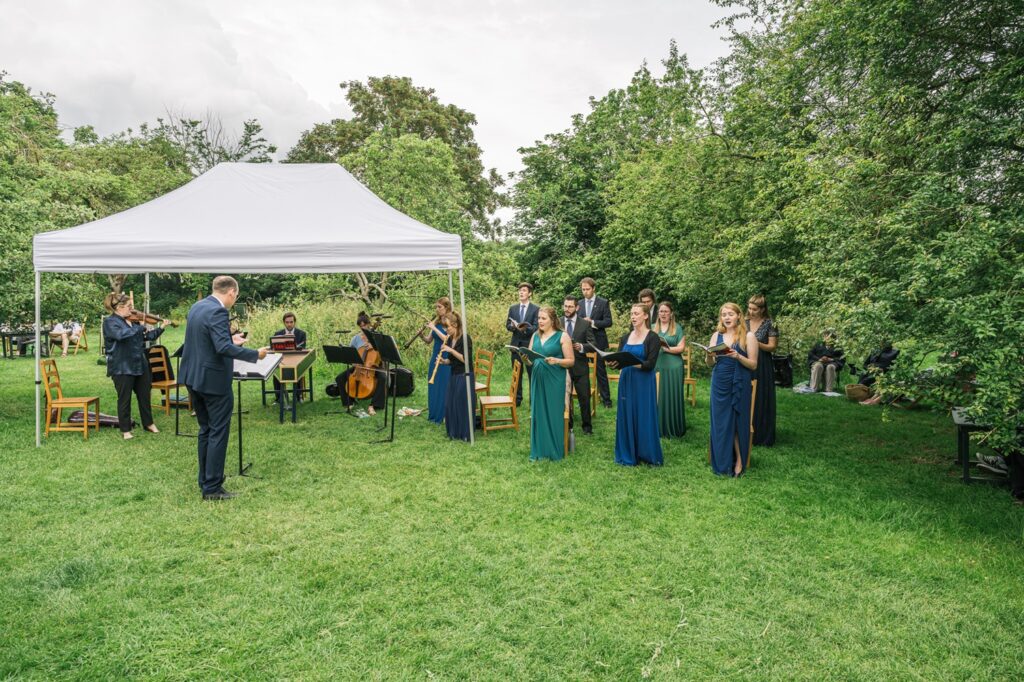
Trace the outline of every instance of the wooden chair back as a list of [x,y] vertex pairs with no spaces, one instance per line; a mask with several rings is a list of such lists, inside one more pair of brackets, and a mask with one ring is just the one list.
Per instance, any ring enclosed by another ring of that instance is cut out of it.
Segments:
[[[88,438],[90,425],[98,432],[99,424],[99,398],[95,396],[87,397],[68,397],[64,395],[56,362],[52,359],[40,360],[40,368],[46,392],[46,410],[45,433],[48,438],[50,431],[70,431],[82,433],[85,440]],[[63,410],[76,408],[82,411],[82,422],[63,421]],[[88,410],[92,407],[94,411],[91,416]]]
[[687,345],[684,350],[684,355],[683,353],[685,371],[684,386],[684,400],[688,400],[692,408],[696,406],[696,379],[691,376],[692,357],[691,347]]
[[[522,373],[522,363],[514,363],[508,396],[493,396],[487,395],[479,397],[479,402],[481,413],[481,424],[484,436],[490,431],[508,428],[513,428],[518,431],[519,426],[516,402],[516,395]],[[499,419],[488,419],[488,414],[491,410],[509,408],[511,417]]]
[[475,385],[475,392],[490,395],[494,361],[494,352],[482,349],[478,349],[474,361]]
[[[619,372],[615,372],[607,371],[607,377],[609,382],[619,380]],[[607,351],[612,352],[616,351],[620,348],[618,343],[610,343]]]
[[55,359],[46,359],[40,361],[40,366],[43,377],[43,382],[46,393],[47,411],[53,403],[64,398],[59,373]]

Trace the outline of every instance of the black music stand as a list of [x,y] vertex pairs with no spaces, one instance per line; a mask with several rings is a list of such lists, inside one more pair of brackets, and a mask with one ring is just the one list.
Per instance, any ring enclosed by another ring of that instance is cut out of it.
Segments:
[[281,354],[268,354],[260,364],[244,362],[238,360],[234,360],[233,379],[237,384],[237,405],[239,476],[253,476],[247,472],[253,462],[243,465],[242,383],[246,381],[264,381],[275,372],[281,360]]
[[[395,429],[395,416],[397,403],[396,396],[397,382],[392,380],[392,366],[403,366],[400,351],[394,337],[367,329],[366,334],[374,348],[379,354],[384,363],[384,380],[391,383],[390,399],[391,403],[391,423],[390,434],[387,438],[374,442],[378,443],[393,442]],[[385,395],[386,399],[385,408],[385,421],[380,430],[387,428],[388,418],[388,409],[387,405],[388,395],[386,383]]]
[[[362,359],[356,348],[350,346],[330,345],[322,345],[324,356],[328,363],[333,364],[347,364],[349,368],[353,365],[362,363]],[[337,412],[336,414],[347,414],[355,416],[352,412],[350,403],[344,412]],[[332,411],[325,414],[335,414]],[[339,391],[343,389],[339,386]]]
[[[182,403],[180,395],[180,390],[181,384],[176,380],[180,375],[180,363],[183,352],[184,346],[183,343],[170,357],[175,359],[175,397],[174,401],[175,413],[175,436],[196,437],[196,434],[184,433],[180,432],[180,411]],[[166,400],[170,400],[169,395]]]

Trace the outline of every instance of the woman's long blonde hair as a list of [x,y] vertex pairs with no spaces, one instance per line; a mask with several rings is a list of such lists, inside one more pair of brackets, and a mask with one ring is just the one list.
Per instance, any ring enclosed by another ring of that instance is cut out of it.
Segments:
[[559,317],[554,307],[550,306],[542,306],[538,312],[543,312],[551,319],[552,329],[556,331],[560,331],[562,330]]
[[721,306],[717,328],[717,332],[724,335],[727,331],[721,321],[721,310],[728,308],[737,314],[737,324],[736,328],[737,340],[742,350],[746,352],[746,340],[747,330],[745,321],[740,308],[736,303],[730,302],[726,302]]

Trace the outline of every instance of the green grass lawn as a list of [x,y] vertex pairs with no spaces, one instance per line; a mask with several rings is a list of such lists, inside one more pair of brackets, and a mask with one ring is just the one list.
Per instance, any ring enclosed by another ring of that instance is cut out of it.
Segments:
[[[560,463],[529,463],[529,426],[479,439],[475,447],[446,441],[443,429],[419,417],[399,421],[394,445],[371,445],[379,420],[325,414],[339,405],[322,397],[328,367],[318,367],[315,403],[301,405],[299,423],[278,425],[276,409],[260,407],[256,383],[246,385],[245,444],[257,478],[229,478],[226,487],[242,494],[228,503],[202,503],[196,484],[195,440],[173,436],[175,418],[156,413],[161,433],[123,442],[114,428],[89,438],[57,433],[34,448],[31,361],[0,359],[0,677],[96,679],[588,679],[1020,679],[1024,674],[1024,509],[1011,506],[1006,489],[959,482],[952,425],[947,416],[922,411],[896,412],[884,423],[878,411],[841,400],[779,391],[779,445],[754,451],[750,473],[740,480],[716,478],[707,467],[707,383],[703,380],[686,438],[665,443],[665,467],[626,469],[613,465],[614,412],[599,408],[594,437],[579,437],[577,452]],[[102,412],[115,413],[114,388],[92,353],[59,361],[67,393],[100,395]],[[425,408],[425,380],[418,376],[417,393],[403,403]],[[227,467],[238,466],[233,434]]]

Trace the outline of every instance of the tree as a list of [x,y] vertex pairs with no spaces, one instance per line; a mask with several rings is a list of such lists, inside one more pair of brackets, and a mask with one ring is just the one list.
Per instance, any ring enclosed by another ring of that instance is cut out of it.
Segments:
[[474,115],[452,104],[442,104],[431,89],[414,86],[410,77],[370,77],[367,82],[349,81],[340,85],[353,112],[351,120],[338,119],[316,125],[302,135],[287,157],[287,162],[333,162],[357,152],[374,134],[393,140],[409,134],[424,140],[438,140],[450,149],[454,157],[456,170],[465,188],[461,208],[472,218],[474,231],[492,236],[494,227],[488,217],[502,202],[497,190],[504,182],[493,168],[485,172],[472,128],[477,123]]

